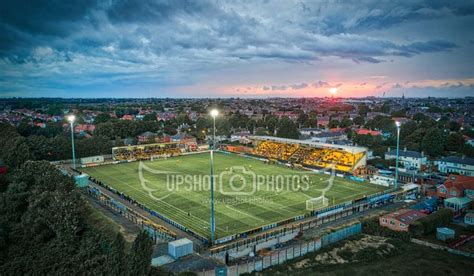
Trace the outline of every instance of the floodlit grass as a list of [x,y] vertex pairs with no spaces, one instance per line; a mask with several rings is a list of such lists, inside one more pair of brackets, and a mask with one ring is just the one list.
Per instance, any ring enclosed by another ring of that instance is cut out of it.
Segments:
[[[329,175],[311,173],[307,171],[292,169],[284,166],[267,164],[262,161],[231,154],[214,153],[215,175],[220,177],[216,181],[215,195],[216,235],[220,238],[301,215],[306,213],[306,199],[322,196],[322,190],[328,186]],[[142,185],[140,178],[139,162],[135,162],[87,168],[83,169],[85,173],[120,191],[159,213],[206,237],[210,237],[210,192],[209,187],[210,153],[203,153],[143,162],[149,169],[142,170],[146,186]],[[386,188],[366,183],[359,183],[335,176],[333,186],[324,194],[331,205],[382,191]],[[275,181],[268,181],[268,177],[275,177]],[[178,183],[184,181],[183,185]]]

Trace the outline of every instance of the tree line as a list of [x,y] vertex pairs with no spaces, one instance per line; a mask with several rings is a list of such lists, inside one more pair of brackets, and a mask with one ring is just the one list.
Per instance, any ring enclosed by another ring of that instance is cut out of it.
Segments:
[[0,157],[8,162],[10,170],[8,174],[0,177],[0,271],[6,275],[22,275],[26,274],[47,275],[54,274],[59,275],[76,274],[123,275],[161,275],[163,272],[150,266],[153,242],[144,232],[138,235],[130,248],[126,248],[126,242],[119,231],[115,237],[110,237],[90,221],[91,208],[87,208],[88,204],[75,186],[71,177],[65,175],[47,161],[35,161],[37,152],[44,143],[38,142],[37,146],[32,145],[28,139],[19,135],[13,127],[2,125],[0,129]]

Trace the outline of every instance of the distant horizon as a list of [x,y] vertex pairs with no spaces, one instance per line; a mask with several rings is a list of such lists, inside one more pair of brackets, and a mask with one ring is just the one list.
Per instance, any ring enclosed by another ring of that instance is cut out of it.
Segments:
[[419,97],[415,96],[395,97],[373,96],[347,97],[330,97],[332,96],[320,97],[303,96],[297,97],[286,97],[282,96],[278,97],[274,96],[270,96],[254,97],[250,96],[246,97],[218,97],[220,96],[212,97],[76,97],[72,98],[60,97],[23,97],[19,96],[15,97],[0,97],[0,99],[20,99],[24,100],[33,99],[56,99],[75,100],[79,100],[84,99],[91,100],[95,99],[97,100],[118,99],[122,100],[131,99],[192,99],[203,100],[207,99],[211,100],[224,99],[388,99],[386,100],[395,99],[427,99],[431,98],[442,99],[455,99],[474,98],[474,94],[471,96],[447,97],[448,96],[429,96]]

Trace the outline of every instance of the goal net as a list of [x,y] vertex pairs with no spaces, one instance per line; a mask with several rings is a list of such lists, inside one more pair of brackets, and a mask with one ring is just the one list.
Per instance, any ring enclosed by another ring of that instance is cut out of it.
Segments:
[[306,209],[309,211],[311,211],[325,207],[329,206],[327,197],[321,196],[320,197],[308,199],[306,202]]

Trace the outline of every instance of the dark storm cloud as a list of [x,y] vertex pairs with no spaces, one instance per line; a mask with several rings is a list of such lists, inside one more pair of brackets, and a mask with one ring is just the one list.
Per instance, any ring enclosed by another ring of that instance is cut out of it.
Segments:
[[66,1],[56,0],[39,0],[31,1],[20,0],[16,1],[0,1],[0,54],[4,55],[12,52],[18,54],[19,50],[26,50],[36,44],[45,42],[52,37],[66,37],[71,33],[78,30],[85,19],[86,14],[96,5],[95,0],[70,0]]
[[[350,32],[358,32],[375,29],[384,29],[404,23],[425,20],[439,19],[455,15],[465,16],[474,14],[474,2],[470,1],[460,0],[444,1],[446,0],[420,1],[416,0],[410,1],[367,1],[363,2],[355,0],[353,1],[344,1],[323,3],[311,1],[305,6],[304,13],[308,15],[313,14],[319,15],[310,18],[306,23],[310,26],[327,35]],[[345,8],[349,13],[340,12]]]
[[71,26],[67,23],[83,20],[85,15],[96,5],[95,0],[70,0],[66,1],[58,0],[36,0],[32,1],[18,0],[13,1],[0,1],[0,22],[26,32],[45,35],[65,35],[72,30],[67,29]]
[[363,62],[372,63],[380,63],[384,61],[382,60],[381,60],[371,57],[360,57],[358,58],[354,58],[353,61],[357,63]]
[[138,1],[128,0],[120,0],[118,1],[114,1],[107,11],[109,18],[114,22],[142,22],[155,23],[166,20],[170,20],[177,14],[198,14],[213,8],[206,0],[195,1],[187,0],[172,1],[158,0],[142,0]]
[[458,47],[457,45],[448,41],[440,40],[434,40],[430,41],[424,42],[419,42],[413,43],[405,47],[401,47],[407,52],[415,54],[424,53],[436,52],[447,51],[452,49]]
[[[30,76],[43,76],[60,79],[66,73],[77,76],[77,85],[82,85],[81,76],[88,83],[101,83],[121,80],[138,79],[143,82],[156,82],[160,85],[191,83],[197,78],[218,72],[223,68],[273,61],[282,61],[287,63],[315,65],[327,58],[354,61],[354,66],[381,66],[387,61],[399,58],[409,58],[430,53],[456,51],[460,44],[445,37],[442,32],[431,39],[406,39],[400,34],[386,36],[372,35],[370,31],[386,30],[390,34],[390,28],[407,22],[434,21],[440,18],[466,17],[474,14],[474,1],[367,1],[362,4],[358,1],[300,1],[266,2],[208,1],[120,0],[102,1],[88,0],[48,1],[44,0],[26,1],[5,0],[0,2],[0,66],[14,81],[27,83],[33,86],[36,79]],[[267,86],[268,90],[298,89],[328,85],[323,83],[297,84],[279,87]]]

